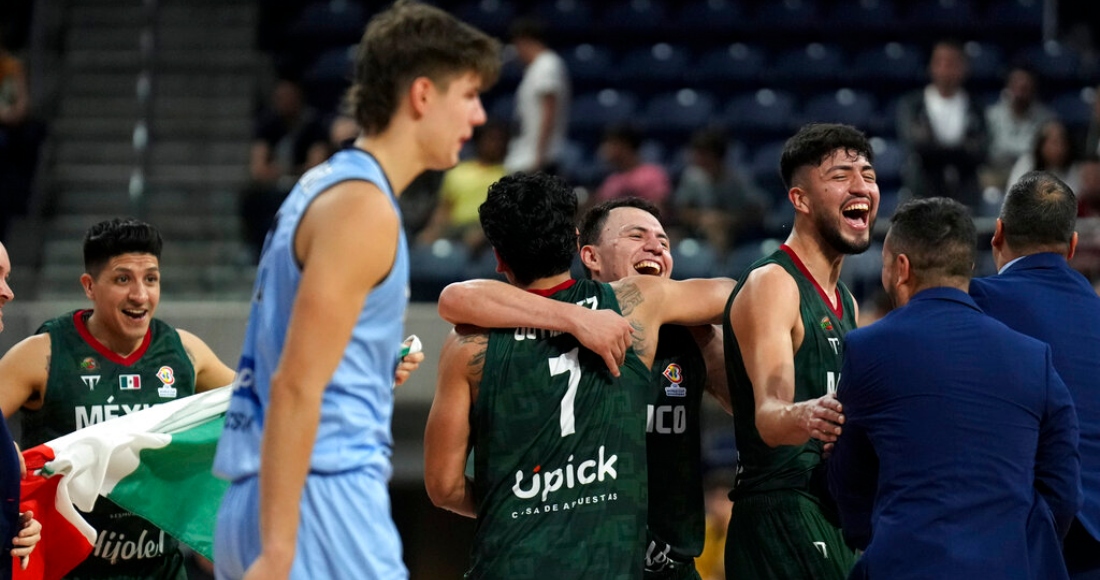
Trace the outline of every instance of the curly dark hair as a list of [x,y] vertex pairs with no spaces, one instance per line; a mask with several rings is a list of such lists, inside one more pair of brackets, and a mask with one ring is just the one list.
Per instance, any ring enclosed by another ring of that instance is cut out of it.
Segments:
[[87,230],[83,243],[83,248],[85,272],[95,278],[111,259],[122,254],[133,253],[151,254],[159,259],[162,251],[163,243],[161,235],[155,226],[132,218],[116,218],[96,223]]
[[473,72],[480,76],[483,90],[489,88],[498,79],[501,63],[499,42],[438,8],[410,0],[398,0],[393,6],[372,18],[365,31],[359,46],[353,83],[347,95],[347,102],[357,121],[368,135],[380,133],[387,128],[398,106],[400,95],[416,78],[427,77],[443,89],[458,73]]
[[540,173],[509,175],[497,181],[489,188],[486,201],[478,209],[484,235],[514,275],[516,283],[526,286],[539,279],[550,277],[569,270],[577,252],[577,231],[575,222],[577,199],[573,189],[560,178]]
[[862,154],[869,162],[873,162],[873,152],[870,144],[864,133],[850,125],[821,123],[812,123],[802,127],[797,133],[786,141],[780,161],[780,173],[786,187],[790,190],[793,175],[800,167],[820,165],[824,159],[838,149],[842,149],[849,153]]

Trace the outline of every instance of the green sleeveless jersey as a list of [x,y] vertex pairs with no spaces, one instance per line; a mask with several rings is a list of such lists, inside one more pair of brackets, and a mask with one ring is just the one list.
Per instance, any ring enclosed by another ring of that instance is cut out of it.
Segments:
[[[23,410],[23,443],[26,448],[51,440],[81,428],[195,393],[195,371],[175,329],[154,318],[141,348],[127,357],[120,357],[96,340],[85,326],[91,310],[79,310],[45,322],[37,333],[48,332],[51,340],[49,371],[44,401],[40,410]],[[159,578],[181,565],[178,542],[148,522],[101,497],[90,514],[82,514],[98,532],[92,555],[70,573],[70,577],[91,578]]]
[[[482,379],[470,417],[474,446],[474,489],[478,514],[468,579],[596,578],[614,580],[641,579],[646,509],[645,411],[652,389],[649,371],[631,349],[618,379],[613,378],[600,357],[582,347],[573,336],[539,329],[519,328],[490,331]],[[550,298],[619,312],[618,302],[610,285],[587,280],[571,281],[553,289]]]
[[[734,298],[743,286],[739,284],[727,302],[724,326],[724,342],[727,376],[731,394],[738,454],[738,475],[731,498],[782,489],[804,492],[819,500],[828,498],[824,488],[824,465],[821,459],[822,443],[814,438],[802,445],[770,447],[763,442],[755,425],[755,400],[752,385],[747,374],[737,341],[729,321],[729,313]],[[750,270],[769,264],[779,264],[797,281],[800,297],[799,311],[804,331],[802,344],[794,355],[795,381],[794,402],[817,398],[835,390],[839,381],[843,355],[843,336],[856,327],[854,302],[850,292],[842,282],[838,282],[836,301],[839,306],[835,311],[820,288],[795,254],[784,244],[781,249],[753,264]]]
[[659,331],[659,341],[651,374],[655,398],[647,407],[647,453],[649,467],[649,508],[646,556],[646,570],[660,571],[669,558],[682,562],[690,562],[702,552],[705,533],[705,514],[700,457],[700,407],[706,383],[707,371],[703,357],[690,330],[684,326],[665,325]]

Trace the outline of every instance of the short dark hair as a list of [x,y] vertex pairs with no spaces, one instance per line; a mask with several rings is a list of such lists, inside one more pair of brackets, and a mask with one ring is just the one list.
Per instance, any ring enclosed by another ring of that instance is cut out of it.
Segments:
[[[579,229],[580,233],[579,246],[594,245],[599,243],[602,230],[612,210],[623,207],[630,207],[643,210],[651,214],[660,222],[661,216],[660,209],[654,204],[642,198],[632,196],[612,199],[601,203],[589,209],[582,217]],[[584,266],[585,275],[591,278],[591,272],[588,267]]]
[[499,42],[477,29],[432,6],[409,0],[398,0],[392,6],[371,19],[360,42],[355,67],[355,78],[346,98],[357,121],[367,134],[376,134],[386,129],[398,107],[400,95],[417,77],[427,77],[443,88],[457,73],[474,72],[482,78],[484,90],[496,81],[501,66]]
[[1069,244],[1074,232],[1077,210],[1077,199],[1070,187],[1052,173],[1045,171],[1031,171],[1022,176],[1009,190],[1004,200],[999,217],[1003,225],[1005,239],[1009,246],[1017,250],[1024,250],[1035,247],[1059,244]]
[[120,255],[130,253],[150,254],[160,259],[163,243],[161,235],[155,226],[132,218],[115,218],[95,224],[87,230],[83,243],[84,265],[86,272],[95,278],[111,259]]
[[820,165],[824,159],[835,151],[841,149],[850,154],[859,154],[864,156],[869,162],[873,162],[873,150],[868,140],[863,132],[849,125],[824,123],[812,123],[803,126],[797,133],[786,141],[780,160],[780,173],[785,185],[789,190],[792,186],[792,178],[795,172],[802,167]]
[[910,199],[895,211],[888,234],[889,249],[894,255],[907,254],[915,277],[925,280],[940,278],[971,278],[976,258],[976,229],[967,207],[956,200],[942,197]]
[[569,270],[577,251],[576,223],[577,199],[574,190],[560,178],[540,173],[518,173],[501,178],[489,187],[486,200],[479,208],[480,221],[486,238],[512,272],[517,283],[526,286],[539,279],[556,275]]

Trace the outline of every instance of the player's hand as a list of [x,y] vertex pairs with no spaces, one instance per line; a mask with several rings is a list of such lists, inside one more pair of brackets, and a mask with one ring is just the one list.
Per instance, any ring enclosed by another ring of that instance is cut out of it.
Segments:
[[808,433],[810,437],[828,443],[835,442],[841,433],[841,427],[845,420],[841,403],[837,400],[833,394],[829,394],[822,397],[797,404],[800,427]]
[[624,364],[627,351],[632,345],[633,328],[628,320],[611,310],[594,310],[581,308],[582,313],[573,334],[583,346],[594,352],[602,358],[614,377],[620,375],[619,367]]
[[425,356],[423,352],[415,352],[407,355],[402,358],[400,363],[397,368],[395,376],[395,387],[404,384],[412,373],[418,369],[420,365],[424,360]]
[[20,531],[12,541],[13,547],[11,551],[11,556],[20,558],[21,569],[26,570],[29,563],[29,557],[41,537],[42,526],[33,516],[33,511],[28,511],[20,513]]

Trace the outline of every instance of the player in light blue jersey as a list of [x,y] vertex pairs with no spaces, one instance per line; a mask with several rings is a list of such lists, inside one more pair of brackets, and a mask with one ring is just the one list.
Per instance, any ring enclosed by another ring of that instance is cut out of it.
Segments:
[[390,476],[392,387],[400,350],[407,297],[408,257],[396,197],[421,171],[455,166],[461,146],[486,119],[479,94],[497,78],[500,62],[498,42],[430,5],[401,0],[371,20],[361,41],[350,98],[362,133],[353,145],[304,175],[280,208],[262,251],[236,384],[215,460],[215,473],[233,482],[222,503],[216,530],[216,570],[219,578],[277,579],[305,578],[403,579],[409,576],[402,561],[401,542],[391,517],[387,483]]

